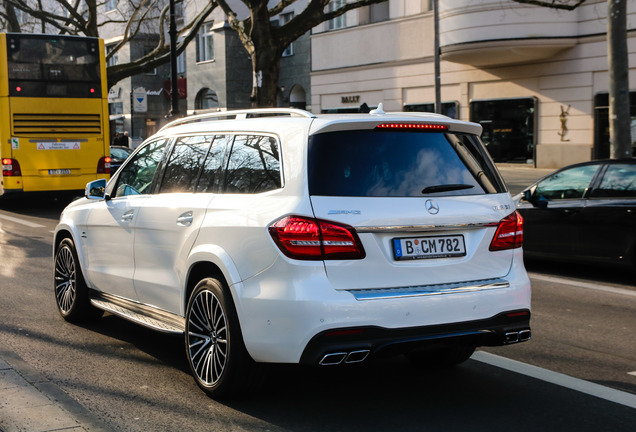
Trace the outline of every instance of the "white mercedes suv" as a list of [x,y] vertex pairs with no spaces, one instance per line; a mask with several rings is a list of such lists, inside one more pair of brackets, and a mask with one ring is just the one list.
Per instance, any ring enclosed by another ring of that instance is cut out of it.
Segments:
[[63,212],[54,234],[55,294],[60,314],[69,322],[98,318],[106,311],[159,331],[183,334],[188,361],[196,383],[213,398],[243,391],[263,363],[295,363],[328,366],[363,362],[374,356],[399,354],[420,365],[447,366],[465,362],[478,346],[507,344],[529,340],[531,287],[522,261],[522,221],[503,182],[479,138],[481,126],[433,114],[385,113],[381,108],[368,114],[318,115],[295,109],[244,110],[201,115],[175,120],[137,148],[112,179],[89,182],[85,197],[70,204]]

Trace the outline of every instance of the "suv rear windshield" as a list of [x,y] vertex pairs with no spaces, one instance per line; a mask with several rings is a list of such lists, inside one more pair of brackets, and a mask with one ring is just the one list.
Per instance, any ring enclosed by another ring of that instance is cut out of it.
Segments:
[[365,130],[333,132],[318,134],[310,138],[308,156],[309,191],[311,195],[366,197],[406,197],[472,195],[506,192],[506,187],[497,173],[491,160],[477,137],[473,135],[445,133]]

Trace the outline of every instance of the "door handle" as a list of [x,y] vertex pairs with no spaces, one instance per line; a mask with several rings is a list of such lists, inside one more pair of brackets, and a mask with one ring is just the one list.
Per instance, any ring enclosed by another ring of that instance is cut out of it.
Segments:
[[191,210],[180,215],[177,219],[177,224],[183,226],[189,226],[192,224],[193,220],[193,213]]
[[134,210],[130,210],[126,212],[121,216],[121,221],[124,222],[129,222],[133,219],[134,215]]

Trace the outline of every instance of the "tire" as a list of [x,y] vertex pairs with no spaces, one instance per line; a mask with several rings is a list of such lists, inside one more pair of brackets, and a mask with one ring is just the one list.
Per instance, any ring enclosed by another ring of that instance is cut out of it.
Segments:
[[418,367],[436,369],[450,368],[460,364],[468,360],[475,350],[475,347],[471,346],[454,346],[428,351],[418,351],[405,354],[406,358],[414,365]]
[[84,280],[73,241],[69,238],[65,238],[59,244],[56,251],[54,263],[54,287],[56,302],[59,312],[66,321],[71,322],[79,322],[92,319],[96,319],[103,315],[103,311],[92,306],[88,294],[88,288]]
[[189,366],[197,385],[212,398],[236,396],[245,391],[251,383],[257,381],[256,366],[244,347],[237,315],[230,294],[219,280],[212,278],[207,278],[200,281],[193,290],[187,305],[185,337],[186,352]]

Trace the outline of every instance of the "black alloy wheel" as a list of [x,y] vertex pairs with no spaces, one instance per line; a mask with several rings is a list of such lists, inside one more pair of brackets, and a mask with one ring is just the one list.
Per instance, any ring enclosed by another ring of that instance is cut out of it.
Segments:
[[65,238],[59,244],[55,256],[54,267],[54,288],[57,306],[60,313],[65,320],[71,322],[76,322],[100,317],[104,312],[92,306],[88,294],[88,290],[82,274],[74,244],[71,239]]
[[238,320],[230,294],[219,280],[212,278],[207,278],[200,281],[193,290],[187,306],[185,339],[188,362],[195,380],[199,387],[212,397],[221,397],[234,396],[245,389],[254,369],[253,361],[245,349],[242,339]]

